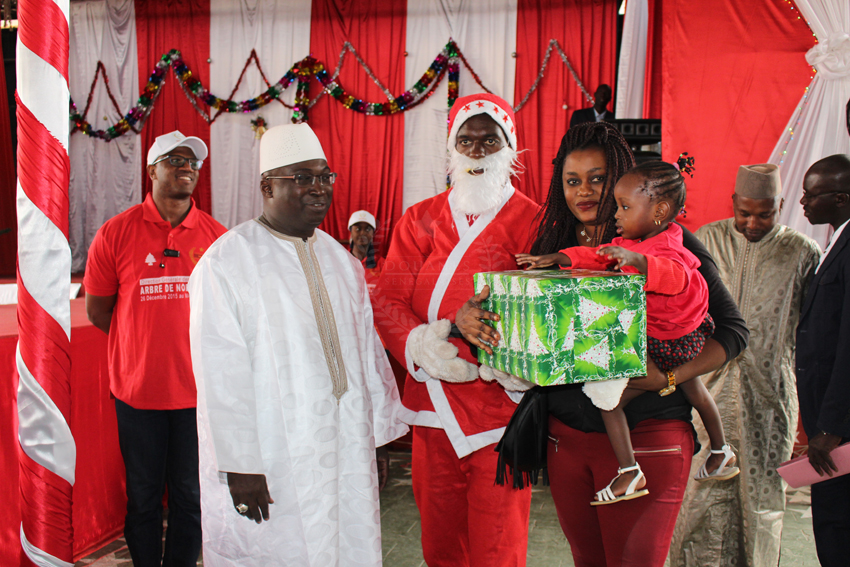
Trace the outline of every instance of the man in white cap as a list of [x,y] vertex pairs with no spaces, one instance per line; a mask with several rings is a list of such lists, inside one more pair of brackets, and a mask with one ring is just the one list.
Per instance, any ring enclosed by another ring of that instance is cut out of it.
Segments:
[[[732,482],[691,482],[687,489],[671,547],[672,566],[732,565],[778,566],[785,502],[785,484],[774,469],[791,457],[798,424],[798,406],[794,365],[795,333],[805,292],[820,258],[820,249],[812,239],[777,222],[782,205],[779,168],[771,164],[740,166],[732,199],[734,217],[705,225],[695,233],[714,258],[725,285],[731,291],[750,331],[749,347],[736,358],[704,379],[720,410],[727,438],[738,450],[740,476]],[[698,419],[694,419],[703,446],[708,450],[707,435]]]
[[453,189],[410,207],[395,229],[375,298],[376,322],[390,352],[398,361],[405,361],[409,374],[404,389],[405,419],[414,426],[412,459],[414,492],[422,523],[422,543],[425,560],[430,567],[484,565],[491,567],[526,565],[528,519],[531,491],[495,485],[497,454],[493,451],[516,407],[519,396],[511,397],[501,384],[480,379],[476,356],[454,325],[463,328],[460,310],[474,294],[473,273],[517,269],[515,255],[531,248],[539,206],[513,188],[511,180],[517,157],[517,132],[513,111],[506,101],[489,93],[458,98],[449,115],[449,171]]
[[377,226],[375,217],[366,210],[358,210],[353,213],[349,219],[348,226],[350,232],[349,247],[350,252],[360,261],[364,268],[367,284],[371,292],[376,285],[382,271],[384,260],[376,251],[373,244],[373,240]]
[[[195,566],[201,547],[201,515],[198,476],[198,451],[195,409],[196,394],[189,349],[189,301],[186,287],[190,274],[203,253],[227,229],[193,205],[191,198],[208,151],[203,141],[176,131],[157,137],[147,156],[147,172],[152,181],[152,191],[143,202],[112,218],[100,228],[90,248],[84,281],[88,316],[93,324],[108,334],[110,391],[115,400],[120,448],[126,468],[127,515],[125,521],[125,537],[135,566]],[[162,499],[168,486],[168,524],[164,554],[162,548]]]
[[262,136],[260,151],[262,215],[232,229],[207,252],[190,280],[192,357],[198,389],[198,417],[202,503],[204,511],[204,564],[211,567],[252,566],[378,566],[382,558],[378,492],[386,482],[389,461],[384,450],[376,461],[376,450],[409,430],[397,417],[401,406],[395,381],[374,326],[371,306],[360,263],[332,237],[318,229],[331,204],[335,179],[316,134],[305,124],[272,127]]

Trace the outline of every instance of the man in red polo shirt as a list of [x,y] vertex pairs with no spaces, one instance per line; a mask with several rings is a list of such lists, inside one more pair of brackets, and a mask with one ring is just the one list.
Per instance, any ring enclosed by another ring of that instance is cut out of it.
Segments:
[[[154,186],[144,202],[112,218],[100,228],[90,248],[84,281],[89,321],[108,334],[110,391],[115,400],[120,446],[126,469],[128,503],[124,534],[135,566],[195,566],[201,547],[201,520],[196,416],[196,391],[189,350],[189,303],[186,283],[201,254],[227,229],[193,204],[191,198],[208,149],[202,140],[175,131],[157,138],[147,154],[147,172]],[[168,488],[168,524],[164,554],[162,550],[162,500],[166,484]]]

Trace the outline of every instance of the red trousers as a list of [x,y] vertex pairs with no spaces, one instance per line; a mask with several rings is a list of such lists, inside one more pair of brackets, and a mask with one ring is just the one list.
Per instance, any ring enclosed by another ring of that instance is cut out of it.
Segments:
[[509,486],[495,486],[497,454],[491,444],[463,458],[458,458],[444,431],[440,429],[414,426],[413,430],[412,471],[414,496],[420,512],[422,528],[422,545],[425,561],[429,567],[522,567],[526,565],[528,529],[531,489],[517,490]]
[[606,433],[584,433],[567,426],[551,416],[549,420],[548,471],[552,493],[561,526],[569,542],[576,567],[662,567],[667,557],[675,524],[689,476],[694,445],[691,425],[679,420],[645,420],[630,433],[636,459],[646,476],[649,495],[635,499],[602,506],[591,506],[595,493],[605,487],[617,474],[618,464]]

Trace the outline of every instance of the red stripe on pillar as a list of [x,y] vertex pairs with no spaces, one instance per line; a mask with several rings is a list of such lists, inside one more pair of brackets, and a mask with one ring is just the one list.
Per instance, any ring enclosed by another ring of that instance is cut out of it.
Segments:
[[[69,53],[69,27],[65,15],[56,3],[52,1],[34,0],[18,0],[18,17],[19,21],[18,38],[27,48],[53,67],[68,81]],[[43,32],[50,29],[50,33]]]
[[[71,501],[72,487],[67,481],[34,461],[19,447],[21,508],[23,512],[22,520],[23,528],[29,543],[41,550],[62,560],[70,562],[73,542],[73,532],[69,528],[71,524],[71,507],[63,504]],[[27,513],[27,510],[39,510],[39,515]]]
[[[519,0],[517,23],[517,64],[514,99],[516,104],[520,102],[536,79],[550,39],[557,39],[587,90],[592,94],[600,82],[614,86],[616,42],[616,22],[617,0]],[[536,202],[543,202],[548,194],[553,168],[552,163],[574,110],[590,106],[583,94],[557,52],[553,50],[549,64],[537,90],[517,114],[520,149],[529,149],[520,158],[527,170],[519,177],[519,189]]]
[[[333,204],[321,228],[336,238],[346,240],[349,236],[347,222],[352,212],[363,209],[375,214],[378,224],[374,240],[380,254],[387,250],[393,224],[401,215],[403,183],[404,141],[404,119],[402,114],[387,117],[362,115],[346,108],[330,96],[324,96],[310,111],[309,123],[321,141],[331,169],[340,175],[334,190]],[[332,74],[345,40],[350,41],[369,67],[394,96],[404,92],[406,28],[406,2],[376,2],[372,0],[313,0],[311,16],[311,52]],[[340,84],[355,97],[372,102],[384,102],[388,99],[369,77],[353,56],[348,53],[339,77]],[[312,87],[312,97],[319,92],[315,82]]]
[[[210,0],[135,0],[136,28],[140,89],[144,88],[153,69],[162,56],[172,49],[180,49],[184,61],[194,75],[205,85],[209,85],[210,23]],[[210,140],[210,126],[191,105],[170,67],[166,76],[166,85],[159,96],[140,136],[142,140],[143,180],[142,199],[151,191],[152,185],[145,166],[147,153],[156,137],[179,129],[184,135],[200,137],[209,148]],[[211,212],[211,190],[210,169],[207,164],[202,170],[193,198],[198,207],[206,212]],[[200,106],[209,114],[209,108],[205,105]],[[246,117],[246,128],[250,127]]]
[[18,165],[19,181],[22,189],[27,196],[62,232],[67,240],[69,221],[68,216],[69,204],[67,186],[70,175],[70,165],[68,155],[64,147],[58,141],[21,101],[16,92],[18,133]]
[[70,341],[59,323],[37,303],[27,290],[19,272],[18,277],[18,307],[17,312],[19,335],[23,336],[25,330],[30,333],[36,332],[45,339],[38,342],[21,340],[19,344],[22,359],[32,375],[38,377],[38,381],[45,392],[61,411],[66,422],[70,424],[70,383],[68,379],[71,370],[70,351]]

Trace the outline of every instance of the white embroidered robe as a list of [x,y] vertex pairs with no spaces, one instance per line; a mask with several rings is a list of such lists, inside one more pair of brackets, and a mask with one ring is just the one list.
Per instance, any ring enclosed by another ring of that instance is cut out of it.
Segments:
[[[210,566],[374,566],[382,564],[381,537],[375,448],[401,436],[409,429],[397,418],[401,406],[395,380],[374,327],[369,296],[360,263],[328,235],[319,230],[307,241],[282,235],[253,220],[235,227],[210,247],[196,267],[189,283],[191,311],[190,331],[193,366],[198,388],[198,420],[204,551],[204,564]],[[265,474],[274,504],[270,506],[270,520],[259,525],[240,516],[235,509],[222,472]]]

